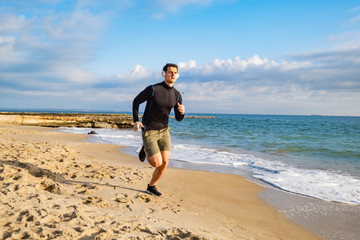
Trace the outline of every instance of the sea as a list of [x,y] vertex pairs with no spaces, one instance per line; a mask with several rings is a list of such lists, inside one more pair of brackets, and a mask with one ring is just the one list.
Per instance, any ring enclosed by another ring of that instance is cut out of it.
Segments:
[[[360,117],[322,116],[251,115],[233,114],[191,114],[196,116],[211,117],[215,118],[185,118],[181,123],[170,117],[169,123],[172,140],[171,162],[177,162],[181,166],[190,166],[194,168],[206,165],[211,167],[207,169],[241,175],[285,191],[333,202],[355,205],[360,205]],[[130,129],[97,129],[75,128],[60,128],[59,131],[64,132],[82,134],[87,134],[91,131],[95,131],[97,135],[89,135],[87,141],[122,145],[127,153],[136,156],[142,143],[141,134]]]

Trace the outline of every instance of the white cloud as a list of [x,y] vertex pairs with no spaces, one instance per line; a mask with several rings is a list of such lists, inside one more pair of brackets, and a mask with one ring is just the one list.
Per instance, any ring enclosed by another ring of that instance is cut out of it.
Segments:
[[[195,60],[179,63],[181,75],[175,86],[179,91],[184,92],[183,97],[188,112],[256,113],[261,114],[313,114],[336,115],[357,115],[356,106],[360,106],[360,79],[359,81],[360,71],[359,63],[348,73],[344,72],[343,66],[334,65],[334,59],[350,52],[328,52],[308,53],[294,56],[294,61],[276,61],[256,56],[243,60],[238,57],[231,59],[215,59],[207,64],[198,65]],[[73,101],[83,104],[78,106],[67,105],[73,107],[87,106],[85,108],[96,109],[103,105],[107,109],[121,109],[130,111],[133,98],[148,85],[160,78],[158,72],[148,69],[141,65],[136,65],[123,74],[104,80],[95,79],[96,86],[81,83],[77,85],[60,83],[46,83],[43,90],[16,90],[16,94],[27,95],[54,99],[59,98],[66,98],[65,106]],[[69,77],[76,75],[78,79],[91,79],[91,73],[88,77],[86,72],[70,72]]]
[[150,16],[151,18],[156,19],[163,19],[168,15],[173,14],[178,15],[184,13],[184,9],[189,8],[195,8],[200,9],[215,5],[216,4],[228,3],[232,3],[236,1],[237,0],[216,0],[218,1],[212,0],[174,0],[170,1],[166,0],[156,0],[154,1],[148,1],[145,6],[146,9],[153,12]]
[[262,70],[269,71],[273,69],[278,69],[284,71],[293,70],[303,68],[310,66],[310,63],[307,61],[300,62],[292,61],[291,62],[285,61],[277,62],[274,60],[270,60],[266,58],[262,58],[255,54],[253,57],[243,60],[238,56],[233,59],[215,59],[207,64],[197,65],[196,60],[190,60],[187,62],[180,62],[179,65],[180,71],[187,73],[189,72],[194,73],[201,75],[209,75],[216,74],[231,75],[235,73],[244,72],[253,69],[257,69]]
[[54,40],[66,40],[73,41],[78,40],[83,42],[80,44],[88,44],[90,40],[90,42],[96,41],[99,35],[96,33],[99,33],[105,24],[103,20],[101,15],[95,15],[91,13],[87,10],[77,10],[68,14],[58,14],[45,17],[41,22],[41,29],[45,33],[47,38]]
[[19,16],[8,14],[4,14],[6,15],[0,15],[0,34],[7,34],[11,33],[16,32],[23,29],[26,25],[26,20],[24,15],[19,15]]
[[224,82],[213,82],[199,83],[186,83],[185,92],[183,96],[184,104],[190,112],[209,112],[258,114],[313,114],[336,115],[359,115],[359,107],[357,112],[356,107],[360,102],[359,94],[355,92],[350,93],[340,92],[331,92],[324,90],[310,90],[299,85],[292,84],[288,87],[282,89],[282,86],[267,84],[265,82],[263,86],[255,86],[242,84],[236,85],[229,85]]
[[153,13],[151,16],[151,18],[156,19],[161,19],[165,18],[165,14],[163,13]]
[[116,12],[122,12],[129,9],[136,7],[136,5],[137,1],[133,0],[105,0],[107,1],[99,0],[78,0],[77,3],[77,9],[90,9],[96,11],[105,11],[112,14]]
[[175,12],[179,10],[181,8],[187,5],[200,5],[205,6],[210,4],[215,1],[211,0],[174,0],[170,1],[166,0],[156,0],[157,5],[164,8],[166,10],[171,12]]
[[360,48],[360,31],[349,31],[338,35],[334,35],[329,38],[329,41],[335,42],[334,43],[333,49],[336,50],[341,51],[348,50],[352,51],[353,50],[358,50],[356,49]]
[[356,23],[360,21],[360,15],[358,15],[354,17],[349,20],[349,22],[353,24],[354,23]]
[[179,63],[179,71],[182,77],[178,81],[176,87],[185,92],[184,101],[188,103],[192,112],[217,112],[221,111],[227,113],[262,113],[295,114],[356,115],[360,114],[360,87],[360,49],[339,49],[320,52],[313,52],[291,55],[292,61],[284,60],[278,61],[262,58],[256,55],[248,59],[237,57],[233,59],[216,59],[206,64],[197,64],[195,60]]
[[352,12],[356,12],[360,10],[360,7],[358,6],[356,6],[351,9],[349,10]]
[[101,16],[93,14],[86,10],[76,10],[72,12],[56,14],[41,17],[27,18],[21,15],[10,14],[0,15],[1,22],[0,27],[0,71],[0,84],[24,90],[28,88],[29,91],[45,89],[56,91],[62,91],[67,88],[75,87],[81,84],[89,84],[99,81],[98,77],[81,66],[92,58],[92,52],[94,43],[96,43],[105,23]]
[[0,62],[11,61],[12,56],[11,55],[11,54],[13,51],[15,40],[15,38],[13,37],[1,37],[0,35]]
[[143,79],[149,78],[154,74],[153,71],[147,69],[141,65],[135,65],[135,67],[131,69],[123,76],[120,75],[120,77],[124,79],[126,81],[135,81]]

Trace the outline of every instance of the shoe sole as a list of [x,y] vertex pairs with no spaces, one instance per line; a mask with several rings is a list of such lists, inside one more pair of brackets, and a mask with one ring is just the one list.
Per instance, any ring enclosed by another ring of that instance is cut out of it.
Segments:
[[144,148],[143,146],[139,152],[138,156],[140,161],[143,162],[145,161],[146,157],[145,150],[144,152]]
[[146,190],[146,192],[152,195],[157,196],[162,196],[161,192],[160,195],[154,193],[148,190]]

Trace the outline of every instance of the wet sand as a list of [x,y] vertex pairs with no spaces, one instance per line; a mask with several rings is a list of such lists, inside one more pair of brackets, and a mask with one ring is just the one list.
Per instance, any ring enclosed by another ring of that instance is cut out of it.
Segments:
[[267,203],[278,208],[280,213],[284,214],[289,219],[294,222],[299,224],[323,237],[328,240],[355,240],[359,239],[360,233],[360,208],[358,205],[354,205],[331,202],[282,191],[268,186],[265,191],[261,192],[260,195]]

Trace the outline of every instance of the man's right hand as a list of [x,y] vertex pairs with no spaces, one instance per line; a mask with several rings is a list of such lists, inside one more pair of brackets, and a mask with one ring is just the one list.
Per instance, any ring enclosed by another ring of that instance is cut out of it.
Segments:
[[141,131],[141,128],[144,128],[143,124],[139,121],[138,121],[134,123],[134,130],[137,131]]

